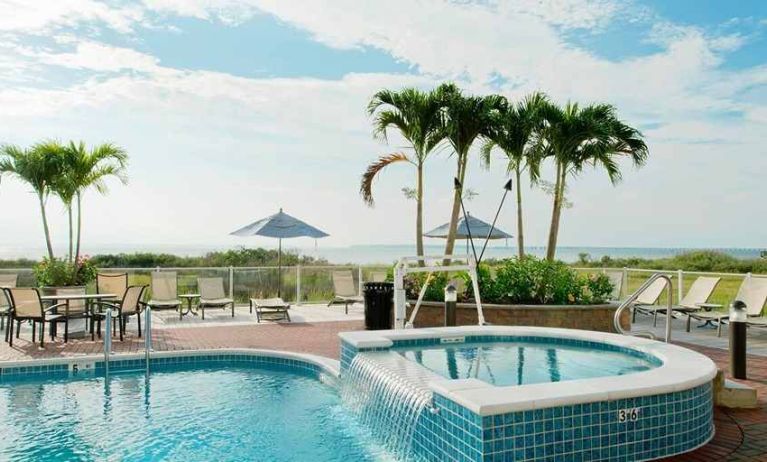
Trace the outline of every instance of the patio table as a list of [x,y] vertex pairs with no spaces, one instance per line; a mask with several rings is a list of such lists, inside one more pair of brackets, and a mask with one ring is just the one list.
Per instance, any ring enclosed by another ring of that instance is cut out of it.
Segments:
[[193,314],[196,317],[198,313],[194,310],[193,311],[192,304],[193,300],[199,298],[200,294],[193,293],[189,294],[182,294],[178,297],[187,301],[187,309],[184,313],[180,308],[179,311],[179,319],[181,319],[183,315]]
[[[724,306],[720,304],[708,303],[698,303],[697,306],[708,312],[712,311],[714,309],[718,309]],[[698,328],[705,328],[709,327],[714,328],[716,327],[710,319],[706,320],[704,324],[698,326]]]

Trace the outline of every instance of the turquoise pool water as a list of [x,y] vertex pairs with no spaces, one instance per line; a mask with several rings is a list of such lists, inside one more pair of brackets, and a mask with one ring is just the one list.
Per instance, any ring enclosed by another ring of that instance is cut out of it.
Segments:
[[559,343],[553,344],[542,342],[512,342],[471,343],[422,347],[408,347],[395,349],[403,356],[422,365],[440,375],[452,379],[476,378],[495,385],[520,385],[622,375],[649,370],[662,364],[657,359],[614,349],[613,350]]
[[386,453],[375,445],[363,434],[344,408],[337,391],[313,378],[277,370],[228,367],[153,372],[147,381],[143,373],[124,373],[112,375],[107,383],[104,378],[9,381],[0,385],[0,460],[25,461],[84,461],[97,460],[120,461],[376,461],[389,459]]

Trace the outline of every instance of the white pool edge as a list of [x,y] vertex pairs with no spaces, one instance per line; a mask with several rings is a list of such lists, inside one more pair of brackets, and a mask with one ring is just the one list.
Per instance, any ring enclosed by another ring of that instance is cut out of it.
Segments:
[[711,359],[697,352],[679,346],[641,338],[600,332],[566,329],[519,326],[462,326],[454,327],[375,331],[358,331],[339,334],[342,340],[357,349],[391,347],[396,340],[454,337],[482,335],[537,336],[599,342],[632,349],[657,357],[664,364],[651,370],[620,376],[573,380],[559,382],[509,386],[497,386],[475,379],[453,380],[447,379],[431,381],[428,386],[435,392],[482,416],[576,404],[632,398],[670,393],[688,390],[712,381],[717,372],[717,367]]
[[[339,361],[333,359],[313,354],[265,349],[236,348],[220,349],[181,350],[173,351],[151,351],[150,356],[150,369],[152,359],[198,356],[238,355],[290,359],[305,362],[320,367],[322,371],[334,377],[340,377]],[[104,363],[104,354],[89,355],[55,358],[33,359],[17,361],[0,361],[0,369],[58,365],[80,365],[88,363]],[[146,356],[143,351],[139,353],[115,353],[111,355],[110,361],[144,360]]]

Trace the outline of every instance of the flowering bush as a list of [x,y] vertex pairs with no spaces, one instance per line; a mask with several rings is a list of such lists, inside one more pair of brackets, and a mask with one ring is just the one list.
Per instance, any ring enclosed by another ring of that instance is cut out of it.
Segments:
[[83,286],[95,280],[98,271],[97,267],[93,264],[88,256],[82,256],[77,262],[71,262],[61,259],[51,259],[45,258],[33,268],[38,285],[44,287]]

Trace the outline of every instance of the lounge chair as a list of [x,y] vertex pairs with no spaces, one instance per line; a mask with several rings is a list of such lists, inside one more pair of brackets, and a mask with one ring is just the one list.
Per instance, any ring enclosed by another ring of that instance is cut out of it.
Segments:
[[[707,302],[721,279],[718,277],[698,277],[693,283],[687,293],[680,301],[678,305],[672,306],[672,316],[676,313],[688,315],[687,331],[690,331],[690,323],[689,313],[700,311],[703,309],[699,305]],[[667,314],[667,306],[663,305],[658,306],[640,307],[640,310],[648,314],[653,314],[654,318],[653,326],[657,326],[657,318],[658,314]]]
[[623,276],[623,272],[607,271],[605,274],[613,285],[613,290],[610,297],[610,301],[617,301],[621,300],[622,292],[622,287],[624,278]]
[[258,322],[260,323],[261,319],[264,315],[277,314],[291,322],[289,311],[290,305],[282,300],[281,298],[258,299],[250,298],[250,313],[252,313],[255,307]]
[[179,310],[179,314],[182,302],[178,299],[177,280],[177,272],[151,272],[151,300],[146,304],[154,310]]
[[663,279],[657,279],[641,293],[639,295],[633,305],[633,314],[632,323],[636,321],[636,316],[637,312],[645,314],[654,314],[654,310],[659,307],[655,306],[655,305],[666,286],[666,281]]
[[0,329],[5,329],[6,318],[8,317],[10,309],[10,302],[5,293],[4,288],[14,288],[17,286],[18,274],[0,274]]
[[339,304],[343,303],[345,307],[345,313],[348,314],[348,306],[351,304],[364,302],[364,298],[358,295],[355,286],[353,276],[351,271],[336,271],[332,273],[335,296],[334,294],[334,299],[329,302],[328,306],[335,304]]
[[109,307],[117,311],[113,319],[119,320],[119,332],[120,340],[123,340],[126,327],[129,317],[135,315],[137,318],[138,337],[142,337],[141,328],[141,314],[143,310],[142,296],[147,286],[130,286],[121,294],[120,301],[117,303],[103,301],[98,304],[101,309],[93,313],[91,320],[91,338],[94,339],[94,331],[93,327],[94,319],[97,323],[98,336],[101,337],[101,321],[106,318],[105,311],[100,310]]
[[224,308],[231,307],[231,316],[235,317],[235,303],[233,299],[227,298],[224,289],[224,285],[223,278],[216,277],[210,278],[197,278],[198,288],[200,295],[200,301],[198,307],[201,311],[203,321],[205,318],[205,308]]
[[[761,316],[762,310],[767,299],[767,278],[751,277],[745,277],[734,300],[741,300],[746,304],[747,308],[748,324],[751,326],[760,327],[767,326],[767,318]],[[721,336],[722,324],[729,319],[729,312],[695,312],[688,315],[697,320],[712,322],[710,321],[715,321],[718,325],[717,335]]]
[[369,282],[385,282],[387,278],[387,273],[385,272],[373,272],[370,274],[370,278]]
[[96,290],[98,294],[115,294],[116,298],[110,301],[110,303],[120,305],[122,299],[121,298],[125,293],[128,287],[128,273],[98,273],[96,280]]
[[32,342],[34,343],[36,335],[36,325],[40,322],[40,346],[44,345],[45,322],[58,322],[62,317],[62,315],[48,313],[51,311],[66,305],[66,303],[61,303],[44,308],[38,289],[34,288],[4,288],[5,293],[7,298],[10,302],[11,307],[6,338],[10,345],[13,346],[13,340],[14,320],[17,324],[16,339],[19,335],[20,325],[21,321],[31,321],[32,325]]

